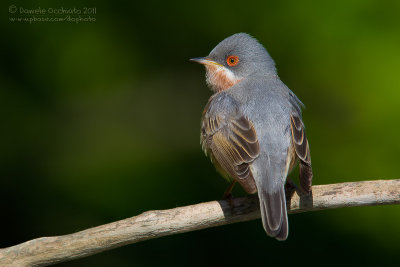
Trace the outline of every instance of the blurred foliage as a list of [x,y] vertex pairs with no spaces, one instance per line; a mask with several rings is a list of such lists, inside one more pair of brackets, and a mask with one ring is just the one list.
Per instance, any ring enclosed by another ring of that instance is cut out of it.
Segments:
[[[400,91],[400,1],[336,1],[203,1],[199,2],[141,1],[15,1],[2,3],[0,31],[1,35],[0,92],[1,105],[0,200],[2,210],[1,247],[13,245],[36,237],[69,233],[135,215],[147,210],[171,208],[220,198],[227,185],[201,151],[199,144],[199,121],[203,107],[211,93],[205,85],[203,68],[188,61],[191,57],[204,56],[222,39],[236,32],[248,32],[260,40],[276,61],[280,77],[306,105],[304,117],[310,142],[315,175],[314,184],[325,184],[351,181],[398,178]],[[261,264],[342,266],[346,265],[397,266],[400,234],[400,206],[378,206],[315,212],[290,216],[290,234],[287,242],[278,242],[266,236],[259,220],[153,240],[110,251],[88,258],[62,264],[59,266],[169,266],[250,265]],[[96,22],[76,23],[58,22],[10,23],[8,9],[11,3],[25,8],[74,7],[97,7]],[[245,193],[239,188],[235,188],[236,197]]]

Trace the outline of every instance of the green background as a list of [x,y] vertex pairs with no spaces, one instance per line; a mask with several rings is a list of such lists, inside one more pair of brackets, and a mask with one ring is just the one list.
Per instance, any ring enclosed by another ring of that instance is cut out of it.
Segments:
[[[314,173],[314,185],[366,180],[399,178],[400,50],[400,1],[355,1],[201,1],[195,2],[145,1],[141,2],[121,1],[4,1],[1,6],[0,139],[0,200],[1,214],[0,247],[7,247],[36,237],[66,234],[136,215],[148,210],[165,209],[219,199],[228,185],[216,172],[201,150],[199,143],[200,115],[211,93],[206,87],[203,68],[187,60],[192,57],[205,56],[222,39],[236,32],[248,32],[264,44],[276,62],[280,77],[305,104],[304,119],[310,144]],[[146,241],[63,264],[58,266],[161,266],[292,265],[342,266],[346,265],[397,266],[400,235],[400,206],[378,206],[341,209],[289,215],[290,233],[287,241],[279,242],[266,236],[259,220],[204,230]],[[11,23],[9,9],[11,4],[26,8],[70,8],[97,7],[96,22],[69,23],[65,22]],[[235,188],[235,196],[246,195],[240,188]]]

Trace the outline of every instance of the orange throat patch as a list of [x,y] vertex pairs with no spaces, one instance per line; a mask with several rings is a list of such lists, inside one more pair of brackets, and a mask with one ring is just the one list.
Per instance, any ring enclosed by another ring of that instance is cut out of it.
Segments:
[[233,73],[229,70],[221,66],[213,65],[206,65],[206,79],[207,83],[211,88],[214,92],[220,92],[226,90],[236,84],[241,80],[237,78],[236,78]]

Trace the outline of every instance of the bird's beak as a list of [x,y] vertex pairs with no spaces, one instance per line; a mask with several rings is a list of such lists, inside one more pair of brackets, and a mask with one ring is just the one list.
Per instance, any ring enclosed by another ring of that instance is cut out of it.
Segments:
[[222,66],[222,65],[206,57],[199,57],[197,58],[193,58],[189,60],[195,62],[196,62],[200,64],[207,65],[213,65]]

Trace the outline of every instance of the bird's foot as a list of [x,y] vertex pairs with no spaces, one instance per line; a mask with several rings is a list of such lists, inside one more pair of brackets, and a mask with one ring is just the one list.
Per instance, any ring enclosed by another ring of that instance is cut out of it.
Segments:
[[228,188],[224,193],[223,198],[225,200],[229,203],[230,209],[232,214],[233,214],[234,206],[233,199],[232,190],[236,182],[234,181]]

